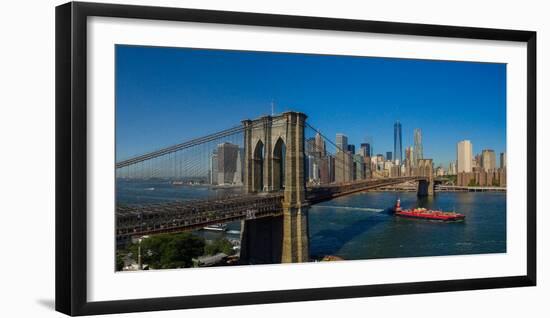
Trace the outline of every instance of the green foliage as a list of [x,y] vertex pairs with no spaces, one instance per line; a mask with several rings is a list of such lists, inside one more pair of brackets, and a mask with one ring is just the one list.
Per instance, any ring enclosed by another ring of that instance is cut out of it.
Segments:
[[457,184],[457,175],[447,175],[449,176],[445,176],[449,179],[449,183],[455,185]]
[[[193,263],[192,259],[204,254],[205,240],[188,232],[187,233],[165,234],[154,235],[148,238],[143,239],[141,243],[142,264],[148,264],[150,268],[157,269],[191,267]],[[138,255],[138,247],[139,243],[135,243],[129,248],[137,261]]]
[[500,185],[497,179],[496,178],[492,180],[492,185],[496,187],[499,187]]
[[124,266],[124,260],[122,255],[117,253],[116,258],[116,271],[122,271]]
[[218,253],[223,253],[227,255],[229,255],[233,254],[233,247],[230,241],[224,238],[219,238],[210,243],[206,245],[205,250],[205,254],[208,255],[214,255]]
[[469,183],[468,182],[468,186],[478,186],[478,183],[474,180],[476,179],[471,179]]

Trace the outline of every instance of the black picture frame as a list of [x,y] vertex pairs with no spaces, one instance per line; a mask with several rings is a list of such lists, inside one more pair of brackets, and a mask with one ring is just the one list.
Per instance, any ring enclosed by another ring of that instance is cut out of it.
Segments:
[[[142,6],[72,2],[56,7],[56,229],[56,310],[69,315],[84,315],[254,304],[375,296],[528,286],[536,286],[536,32],[526,31],[371,21],[205,10]],[[527,160],[526,164],[527,190],[527,274],[523,276],[451,280],[342,287],[303,289],[157,298],[92,302],[87,302],[87,226],[86,221],[87,191],[87,73],[87,18],[92,16],[193,22],[345,31],[422,36],[527,42]]]

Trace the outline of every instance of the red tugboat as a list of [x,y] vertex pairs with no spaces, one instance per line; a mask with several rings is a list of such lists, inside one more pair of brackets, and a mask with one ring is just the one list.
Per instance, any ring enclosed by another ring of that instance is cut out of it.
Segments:
[[396,216],[414,218],[431,220],[444,221],[462,221],[466,218],[463,214],[452,212],[444,212],[440,210],[428,210],[424,208],[402,209],[400,205],[400,199],[398,199],[394,208],[394,212]]

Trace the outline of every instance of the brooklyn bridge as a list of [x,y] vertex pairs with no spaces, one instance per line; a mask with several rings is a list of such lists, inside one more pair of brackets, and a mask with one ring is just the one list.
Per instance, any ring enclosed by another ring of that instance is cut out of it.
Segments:
[[[236,194],[223,193],[192,200],[184,198],[176,201],[134,204],[116,204],[116,236],[118,240],[160,233],[171,233],[199,229],[209,225],[242,220],[241,241],[241,259],[254,263],[305,262],[309,260],[308,224],[308,208],[317,203],[360,192],[407,182],[416,182],[419,196],[433,195],[434,183],[431,159],[422,159],[417,162],[412,173],[406,176],[381,176],[356,173],[353,167],[364,164],[360,159],[336,144],[307,122],[305,114],[291,111],[279,115],[265,116],[252,120],[245,120],[238,126],[121,161],[116,163],[116,179],[140,179],[159,178],[173,180],[173,184],[181,184],[183,179],[193,182],[206,182],[206,176],[214,175],[217,165],[212,165],[213,153],[221,157],[224,153],[214,153],[220,144],[232,144],[243,150],[243,158],[236,157],[242,164],[234,171],[232,180],[222,180],[243,191]],[[311,178],[308,166],[309,160],[316,160],[320,166],[324,164],[323,158],[332,158],[325,170],[331,170],[333,177]],[[308,142],[313,134],[323,142]]]

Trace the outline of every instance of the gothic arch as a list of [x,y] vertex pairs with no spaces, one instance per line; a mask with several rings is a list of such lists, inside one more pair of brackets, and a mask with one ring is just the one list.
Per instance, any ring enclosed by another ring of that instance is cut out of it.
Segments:
[[286,146],[282,138],[278,137],[274,144],[272,158],[273,163],[272,166],[273,171],[272,172],[272,188],[276,191],[284,189],[285,166]]
[[263,179],[264,153],[264,143],[259,139],[254,148],[253,154],[252,175],[252,180],[253,184],[252,187],[253,191],[257,192],[261,192],[264,188]]

